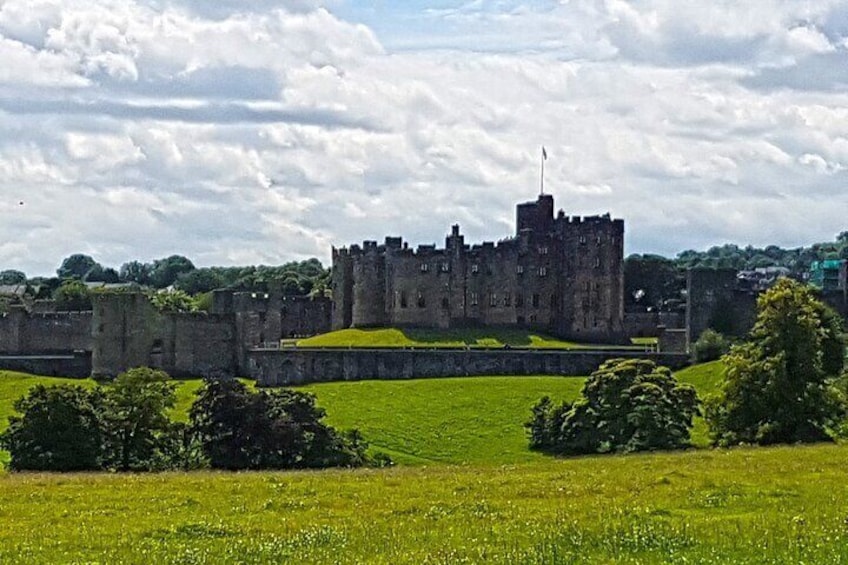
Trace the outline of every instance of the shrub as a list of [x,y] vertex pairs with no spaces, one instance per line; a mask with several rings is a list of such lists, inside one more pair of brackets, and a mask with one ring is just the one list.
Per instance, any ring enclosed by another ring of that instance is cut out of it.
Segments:
[[64,385],[47,387],[39,385],[32,388],[26,396],[17,400],[13,407],[22,415],[9,417],[9,426],[0,438],[0,443],[11,455],[10,468],[14,470],[75,471],[95,470],[101,468],[104,456],[104,428],[102,418],[103,395],[98,391],[90,391],[78,386]]
[[706,329],[695,343],[693,347],[693,356],[695,361],[701,363],[716,360],[729,351],[729,344],[726,338],[720,333],[712,329]]
[[583,388],[581,398],[574,402],[555,405],[547,396],[533,407],[533,417],[525,425],[529,432],[531,448],[554,454],[580,454],[684,448],[688,446],[693,417],[699,413],[699,402],[692,386],[678,383],[668,368],[656,365],[653,361],[637,359],[614,359],[606,362],[588,378]]

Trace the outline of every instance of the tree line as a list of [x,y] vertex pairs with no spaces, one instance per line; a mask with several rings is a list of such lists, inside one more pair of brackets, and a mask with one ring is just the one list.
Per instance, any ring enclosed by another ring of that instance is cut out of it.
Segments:
[[647,310],[673,310],[683,303],[682,296],[686,282],[686,271],[691,268],[750,270],[769,267],[785,267],[792,277],[801,280],[810,269],[813,262],[834,259],[848,259],[848,231],[843,231],[831,242],[816,243],[808,247],[785,249],[774,245],[758,248],[752,246],[740,247],[734,244],[715,246],[705,251],[685,250],[673,258],[652,254],[632,254],[625,259],[625,306],[629,311]]
[[10,452],[12,470],[69,471],[115,470],[120,471],[138,471],[209,468],[230,470],[347,467],[390,464],[390,459],[381,455],[370,457],[366,452],[367,444],[357,430],[342,433],[322,422],[326,412],[317,406],[313,395],[286,389],[254,391],[236,379],[208,378],[197,392],[186,423],[172,421],[168,414],[176,404],[175,384],[164,372],[148,368],[135,368],[121,374],[111,383],[88,389],[77,385],[37,386],[15,402],[16,415],[9,417],[9,427],[0,436],[0,445]]
[[722,357],[724,379],[719,391],[701,401],[691,386],[679,383],[668,368],[660,367],[648,360],[612,360],[604,364],[586,380],[579,400],[555,404],[549,397],[542,398],[532,409],[532,417],[526,424],[532,450],[568,455],[684,448],[690,446],[690,433],[695,415],[705,416],[713,446],[831,441],[848,435],[848,373],[845,369],[846,344],[841,317],[818,300],[812,288],[789,278],[783,278],[758,297],[756,322],[747,339],[735,345]]
[[[6,303],[17,301],[26,303],[38,299],[54,299],[61,310],[86,310],[91,308],[91,285],[86,283],[125,284],[137,288],[157,291],[167,289],[183,293],[166,305],[170,309],[175,301],[180,302],[178,308],[204,309],[209,297],[203,296],[216,289],[225,289],[237,291],[267,292],[271,287],[280,288],[285,295],[301,295],[324,296],[329,288],[330,272],[317,258],[290,262],[278,266],[212,267],[196,267],[186,256],[174,255],[150,262],[132,261],[123,264],[119,269],[103,266],[87,254],[73,254],[63,260],[54,277],[28,277],[19,270],[0,270],[0,285],[24,286],[23,296],[5,300]],[[185,295],[198,298],[190,305],[184,299]]]

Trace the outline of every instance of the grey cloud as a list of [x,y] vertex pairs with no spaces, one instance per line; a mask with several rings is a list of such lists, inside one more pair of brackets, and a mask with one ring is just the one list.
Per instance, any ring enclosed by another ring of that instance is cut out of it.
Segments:
[[807,56],[791,66],[787,67],[759,69],[750,76],[742,79],[740,83],[749,88],[767,91],[786,89],[802,91],[844,92],[848,84],[848,52],[843,48],[833,52]]
[[67,99],[24,100],[20,99],[0,98],[0,110],[13,114],[88,115],[93,116],[105,116],[121,119],[167,121],[204,124],[275,123],[288,123],[319,126],[327,129],[346,128],[380,131],[381,125],[373,121],[330,110],[304,109],[268,109],[252,108],[242,103],[228,102],[206,102],[190,107],[171,105],[157,105],[106,100],[87,101]]

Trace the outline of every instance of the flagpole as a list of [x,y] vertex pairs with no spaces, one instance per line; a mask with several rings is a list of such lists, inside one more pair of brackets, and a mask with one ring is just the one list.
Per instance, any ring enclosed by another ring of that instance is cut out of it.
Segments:
[[540,196],[544,194],[544,176],[545,154],[545,150],[543,145],[541,155],[541,169],[540,192]]

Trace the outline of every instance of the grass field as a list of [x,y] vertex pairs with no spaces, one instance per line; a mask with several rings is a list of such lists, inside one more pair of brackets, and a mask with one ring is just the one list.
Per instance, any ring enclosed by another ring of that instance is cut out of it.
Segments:
[[599,563],[638,564],[665,563],[822,563],[848,563],[848,483],[844,469],[848,447],[817,446],[723,451],[701,450],[672,454],[552,459],[517,465],[430,466],[372,470],[275,473],[108,474],[72,475],[13,474],[0,476],[0,563],[385,563],[488,563],[511,564]]
[[[0,474],[0,563],[162,563],[166,564],[257,563],[486,563],[509,564],[604,563],[848,563],[848,483],[845,468],[848,447],[832,445],[734,450],[697,449],[676,453],[558,459],[529,453],[521,427],[532,403],[545,393],[559,399],[576,397],[583,380],[579,378],[544,377],[490,377],[428,380],[314,384],[306,387],[328,411],[330,422],[341,427],[358,426],[375,446],[406,464],[394,468],[305,472],[117,474]],[[12,401],[35,383],[53,384],[67,380],[0,372],[0,415],[9,415]],[[704,394],[717,389],[722,366],[713,363],[688,368],[677,375]],[[183,418],[199,381],[180,381],[174,417]],[[705,442],[702,422],[695,430],[696,444]]]
[[[318,403],[328,411],[328,423],[343,429],[358,428],[375,450],[384,452],[397,462],[405,464],[448,463],[492,463],[505,464],[541,460],[544,456],[528,451],[523,424],[530,416],[530,407],[546,394],[557,400],[574,400],[578,395],[583,382],[582,377],[472,377],[402,381],[374,381],[323,383],[300,387],[317,395]],[[75,382],[93,385],[92,381],[78,381],[31,376],[18,373],[0,372],[0,429],[4,429],[14,400],[36,383],[50,384],[64,382]],[[712,363],[688,368],[678,373],[679,378],[696,386],[700,394],[714,391],[720,376],[720,363]],[[184,422],[200,380],[178,381],[177,404],[171,416]],[[693,431],[693,440],[696,445],[706,445],[706,428],[699,419]]]
[[[339,330],[295,341],[297,345],[303,347],[486,347],[502,347],[506,345],[512,347],[573,349],[578,348],[621,348],[621,346],[595,345],[565,341],[545,335],[524,330],[483,328],[479,329],[450,329],[444,330],[416,329],[376,328],[374,329],[349,329]],[[629,347],[644,347],[648,342]]]

